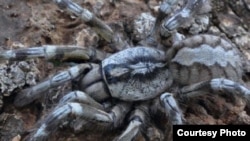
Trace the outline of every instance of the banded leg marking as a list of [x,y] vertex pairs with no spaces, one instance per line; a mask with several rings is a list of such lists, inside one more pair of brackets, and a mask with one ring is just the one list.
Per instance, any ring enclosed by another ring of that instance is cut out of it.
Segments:
[[91,106],[101,110],[104,110],[103,106],[87,94],[81,91],[73,91],[69,93],[62,97],[62,100],[61,98],[58,105],[60,105],[58,106],[71,102],[77,102],[82,104],[91,105]]
[[171,32],[180,27],[185,25],[191,21],[197,15],[202,13],[206,13],[210,11],[211,10],[210,1],[208,0],[188,0],[186,4],[183,9],[178,12],[171,17],[171,18],[164,20],[161,26],[161,35],[165,37],[168,37],[171,33]]
[[77,46],[69,46],[51,45],[43,45],[45,46],[37,47],[33,47],[21,49],[13,50],[1,51],[0,54],[0,60],[5,60],[18,61],[36,58],[44,58],[48,60],[68,61],[83,61],[81,62],[88,60],[101,60],[105,58],[105,54],[99,51],[92,48],[85,48]]
[[123,133],[118,137],[113,140],[116,141],[131,141],[137,137],[141,132],[143,127],[144,127],[147,122],[148,118],[146,114],[147,114],[148,110],[148,108],[143,105],[139,106],[133,111],[133,112],[130,118],[130,120],[129,124]]
[[172,123],[173,124],[175,125],[179,124],[183,124],[183,123],[185,120],[183,116],[183,114],[176,101],[172,94],[168,93],[165,93],[160,96],[160,98],[161,104],[164,108],[167,116],[169,117]]
[[55,75],[51,78],[40,83],[32,87],[22,90],[21,93],[17,94],[17,95],[14,102],[15,106],[20,107],[24,106],[41,97],[43,94],[44,93],[51,88],[56,87],[76,78],[86,70],[91,69],[91,65],[87,64],[79,64],[79,65],[72,67],[67,70],[61,72]]
[[88,105],[81,104],[77,103],[67,103],[67,104],[57,108],[50,114],[47,116],[42,124],[35,132],[31,137],[30,140],[33,141],[42,141],[47,140],[51,133],[55,132],[60,126],[61,124],[67,120],[72,118],[73,117],[80,117],[87,120],[91,120],[106,123],[111,123],[113,122],[113,118],[107,113],[101,110],[95,108]]
[[239,83],[227,79],[221,78],[216,78],[211,80],[198,83],[188,86],[185,87],[181,89],[181,96],[192,97],[193,97],[203,94],[198,92],[196,93],[193,92],[200,91],[204,91],[209,92],[209,90],[213,92],[218,93],[222,92],[226,94],[235,94],[250,100],[250,90],[244,86]]
[[82,104],[73,102],[70,102],[60,107],[56,107],[53,112],[48,115],[44,120],[39,128],[34,132],[30,138],[31,141],[43,141],[49,138],[49,136],[59,128],[62,123],[70,119],[72,122],[72,118],[75,119],[82,119],[82,121],[91,123],[107,127],[107,129],[113,128],[122,122],[123,122],[126,115],[129,112],[130,108],[130,104],[126,103],[119,103],[115,106],[113,108],[110,113],[108,113],[104,111],[91,106],[91,105]]
[[102,38],[106,40],[106,41],[115,45],[111,46],[113,47],[113,49],[117,50],[117,48],[115,47],[122,48],[128,45],[127,44],[127,43],[121,39],[118,35],[116,35],[110,27],[88,10],[75,3],[70,0],[54,0],[58,7],[64,10],[65,9],[75,14],[83,20],[84,22],[95,30],[95,32],[102,36]]

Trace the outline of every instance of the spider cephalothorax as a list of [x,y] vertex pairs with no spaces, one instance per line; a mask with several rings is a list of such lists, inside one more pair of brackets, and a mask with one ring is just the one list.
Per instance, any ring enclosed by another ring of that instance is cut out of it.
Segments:
[[[192,36],[185,39],[176,32],[178,28],[184,26],[199,14],[206,12],[210,9],[209,0],[189,0],[182,9],[175,13],[171,17],[167,17],[171,11],[171,7],[179,1],[164,0],[161,5],[159,14],[155,21],[154,28],[152,28],[147,36],[137,36],[140,37],[146,37],[140,40],[138,45],[130,45],[118,35],[107,25],[90,12],[69,0],[55,0],[55,2],[60,8],[69,10],[78,16],[89,25],[104,39],[111,44],[111,48],[118,52],[111,55],[90,47],[64,46],[60,46],[46,45],[42,47],[5,51],[0,53],[0,59],[21,60],[37,57],[43,57],[49,60],[75,60],[88,61],[88,63],[81,63],[70,68],[30,88],[24,90],[16,96],[14,104],[20,107],[26,105],[39,98],[49,89],[60,85],[71,80],[76,80],[78,88],[63,97],[53,111],[47,115],[38,128],[30,135],[29,139],[38,141],[46,139],[67,120],[83,126],[93,124],[111,129],[120,127],[127,123],[125,131],[118,137],[114,140],[125,141],[132,140],[144,129],[152,126],[149,122],[154,122],[152,117],[156,116],[158,109],[163,110],[165,114],[173,124],[184,124],[183,114],[174,98],[187,97],[191,98],[203,93],[201,91],[218,93],[223,92],[249,99],[250,91],[243,86],[242,76],[243,76],[243,61],[240,51],[230,42],[218,36],[205,34]],[[162,37],[172,39],[172,45],[165,48],[159,41]],[[175,91],[171,91],[173,87],[178,88],[178,95],[174,96]],[[162,47],[166,50],[160,50],[156,47]],[[90,61],[99,62],[97,64]]]

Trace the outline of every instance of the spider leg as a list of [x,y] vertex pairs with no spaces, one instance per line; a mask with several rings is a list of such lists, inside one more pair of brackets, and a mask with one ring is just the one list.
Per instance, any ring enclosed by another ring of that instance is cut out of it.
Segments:
[[123,133],[118,137],[113,140],[116,141],[132,141],[135,137],[136,139],[136,136],[140,134],[143,126],[147,123],[147,118],[146,114],[144,110],[145,110],[147,110],[146,106],[143,111],[142,109],[139,109],[143,107],[140,106],[140,107],[135,109],[133,114],[131,115],[130,119],[129,124]]
[[55,108],[53,112],[48,115],[43,121],[40,127],[30,136],[30,140],[33,141],[43,141],[45,140],[60,127],[61,124],[68,120],[72,121],[72,117],[73,119],[77,118],[81,118],[86,121],[91,122],[94,124],[98,124],[105,127],[109,128],[114,128],[119,127],[126,115],[129,111],[131,107],[130,103],[119,103],[113,107],[113,109],[109,113],[94,107],[94,106],[79,103],[73,102],[69,102],[65,104]]
[[177,4],[179,0],[163,0],[159,7],[159,12],[157,16],[156,21],[154,28],[154,30],[158,29],[158,28],[160,25],[163,19],[170,14],[173,10],[174,12],[174,9]]
[[235,94],[245,98],[249,100],[250,98],[250,90],[239,83],[227,79],[221,78],[217,78],[207,81],[205,81],[187,86],[181,89],[181,94],[180,96],[190,97],[194,97],[203,94],[198,91],[214,92],[217,93],[222,92],[226,94],[230,94],[234,95]]
[[72,91],[61,98],[58,105],[62,105],[70,102],[75,102],[84,104],[88,105],[92,105],[90,106],[97,108],[101,110],[104,110],[103,106],[87,94],[81,91]]
[[152,29],[151,33],[144,39],[146,40],[143,40],[139,43],[145,46],[153,46],[153,47],[157,46],[158,42],[159,42],[158,39],[160,38],[159,33],[161,29],[158,27],[160,27],[162,22],[164,18],[169,15],[177,4],[178,2],[178,0],[163,0],[161,4],[160,5],[159,11],[157,16],[156,19],[154,26]]
[[54,2],[58,5],[59,9],[60,7],[63,11],[64,9],[73,13],[83,20],[84,22],[95,30],[95,32],[102,36],[102,38],[106,40],[108,42],[113,44],[113,49],[118,50],[118,48],[122,48],[128,45],[127,44],[125,41],[124,41],[116,34],[114,32],[110,27],[88,10],[75,3],[70,0],[54,0]]
[[183,123],[185,120],[183,116],[183,114],[176,101],[171,93],[165,93],[160,96],[160,103],[162,107],[164,107],[166,114],[170,119],[172,124],[176,125],[179,124],[183,124]]
[[[88,105],[101,110],[104,110],[105,106],[98,102],[90,96],[87,94],[85,92],[76,90],[77,91],[72,91],[67,94],[61,98],[57,106],[58,107],[60,107],[64,105],[64,104],[71,103],[79,103]],[[81,131],[83,127],[87,126],[87,125],[89,122],[88,121],[83,119],[79,117],[76,117],[76,118],[73,123],[74,124],[70,124],[70,128],[71,127],[73,128],[75,132],[80,131]]]
[[21,107],[30,103],[36,99],[40,98],[42,95],[44,93],[51,88],[59,86],[67,82],[76,78],[85,71],[91,69],[93,65],[89,64],[80,64],[61,72],[42,82],[32,87],[22,90],[16,97],[14,102],[15,106]]
[[[161,26],[161,35],[165,37],[167,37],[172,34],[171,33],[171,32],[178,28],[186,25],[189,24],[192,19],[196,17],[195,16],[200,14],[209,12],[211,10],[210,1],[211,0],[188,0],[186,4],[183,9],[178,12],[171,17],[171,18],[164,20]],[[163,8],[164,10],[164,7]]]
[[174,8],[177,4],[179,0],[163,0],[159,8],[159,10],[160,14],[164,14],[165,16],[164,17],[169,14],[173,11],[174,11]]
[[36,58],[44,58],[48,60],[52,60],[65,61],[63,62],[70,61],[76,61],[97,60],[101,60],[105,58],[106,54],[93,48],[85,48],[77,46],[69,46],[45,45],[41,47],[33,47],[21,49],[1,51],[0,54],[0,60],[5,60],[18,61]]
[[[115,141],[130,141],[136,138],[139,134],[143,133],[143,129],[149,129],[147,130],[153,129],[157,131],[156,135],[154,138],[160,139],[162,134],[156,127],[148,125],[151,123],[148,123],[149,121],[148,117],[150,117],[148,107],[152,108],[153,111],[159,108],[159,103],[160,101],[160,106],[163,107],[166,114],[170,119],[172,124],[183,124],[183,123],[185,120],[183,116],[183,114],[178,105],[172,94],[168,93],[165,93],[161,95],[160,98],[155,101],[156,102],[155,104],[157,105],[145,105],[147,106],[141,105],[137,107],[136,108],[130,118],[130,120],[129,124],[126,129],[120,136],[115,139]],[[150,140],[148,135],[144,135],[144,137]],[[148,132],[145,133],[148,134]]]

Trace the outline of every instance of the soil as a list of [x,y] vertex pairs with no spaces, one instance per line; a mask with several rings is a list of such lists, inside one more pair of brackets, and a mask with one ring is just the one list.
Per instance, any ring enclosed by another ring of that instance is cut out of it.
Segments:
[[[107,45],[97,34],[73,15],[61,10],[50,0],[5,0],[0,2],[0,51],[5,50],[32,47],[39,47],[46,44],[61,45],[70,45],[89,46],[96,47],[104,51],[108,50]],[[71,89],[70,83],[51,90],[48,93],[44,98],[29,105],[21,108],[16,108],[13,104],[13,100],[18,93],[23,89],[33,85],[70,65],[66,64],[54,64],[42,59],[31,59],[33,60],[19,62],[11,61],[0,62],[0,141],[19,141],[28,136],[30,131],[36,127],[36,123],[45,116],[63,94]],[[186,120],[188,124],[250,124],[249,109],[247,103],[244,99],[238,98],[234,101],[227,96],[223,96],[208,94],[189,101],[184,103],[180,103]],[[234,6],[231,2],[225,1],[217,2],[213,0],[213,9],[210,15],[210,21],[208,29],[200,32],[210,32],[218,34],[227,38],[237,45],[242,52],[246,60],[250,60],[249,52],[250,46],[250,34],[248,30],[250,26],[249,19],[249,10],[250,0],[239,0]],[[118,25],[118,27],[127,21],[130,21],[143,12],[152,12],[154,16],[157,12],[158,0],[153,0],[149,1],[149,7],[145,4],[144,0],[132,0],[116,1],[115,5],[110,3],[109,0],[73,0],[91,11],[107,23],[111,25]],[[59,131],[50,138],[50,141],[78,141],[82,140],[89,141],[99,141],[97,140],[109,141],[121,133],[121,129],[103,132],[90,130],[82,132],[75,133],[70,129],[62,127]],[[247,74],[245,78],[246,84],[250,89],[248,74],[250,70],[246,65]],[[141,141],[144,139],[140,136],[136,140]]]

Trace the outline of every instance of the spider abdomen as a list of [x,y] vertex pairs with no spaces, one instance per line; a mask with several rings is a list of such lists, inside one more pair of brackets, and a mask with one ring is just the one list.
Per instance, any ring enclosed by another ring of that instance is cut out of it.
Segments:
[[169,66],[174,79],[178,83],[182,85],[187,85],[216,78],[225,78],[236,81],[240,81],[242,77],[242,61],[238,51],[234,45],[229,42],[219,37],[211,35],[202,35],[198,36],[195,36],[182,41],[173,47],[178,48],[174,53]]

